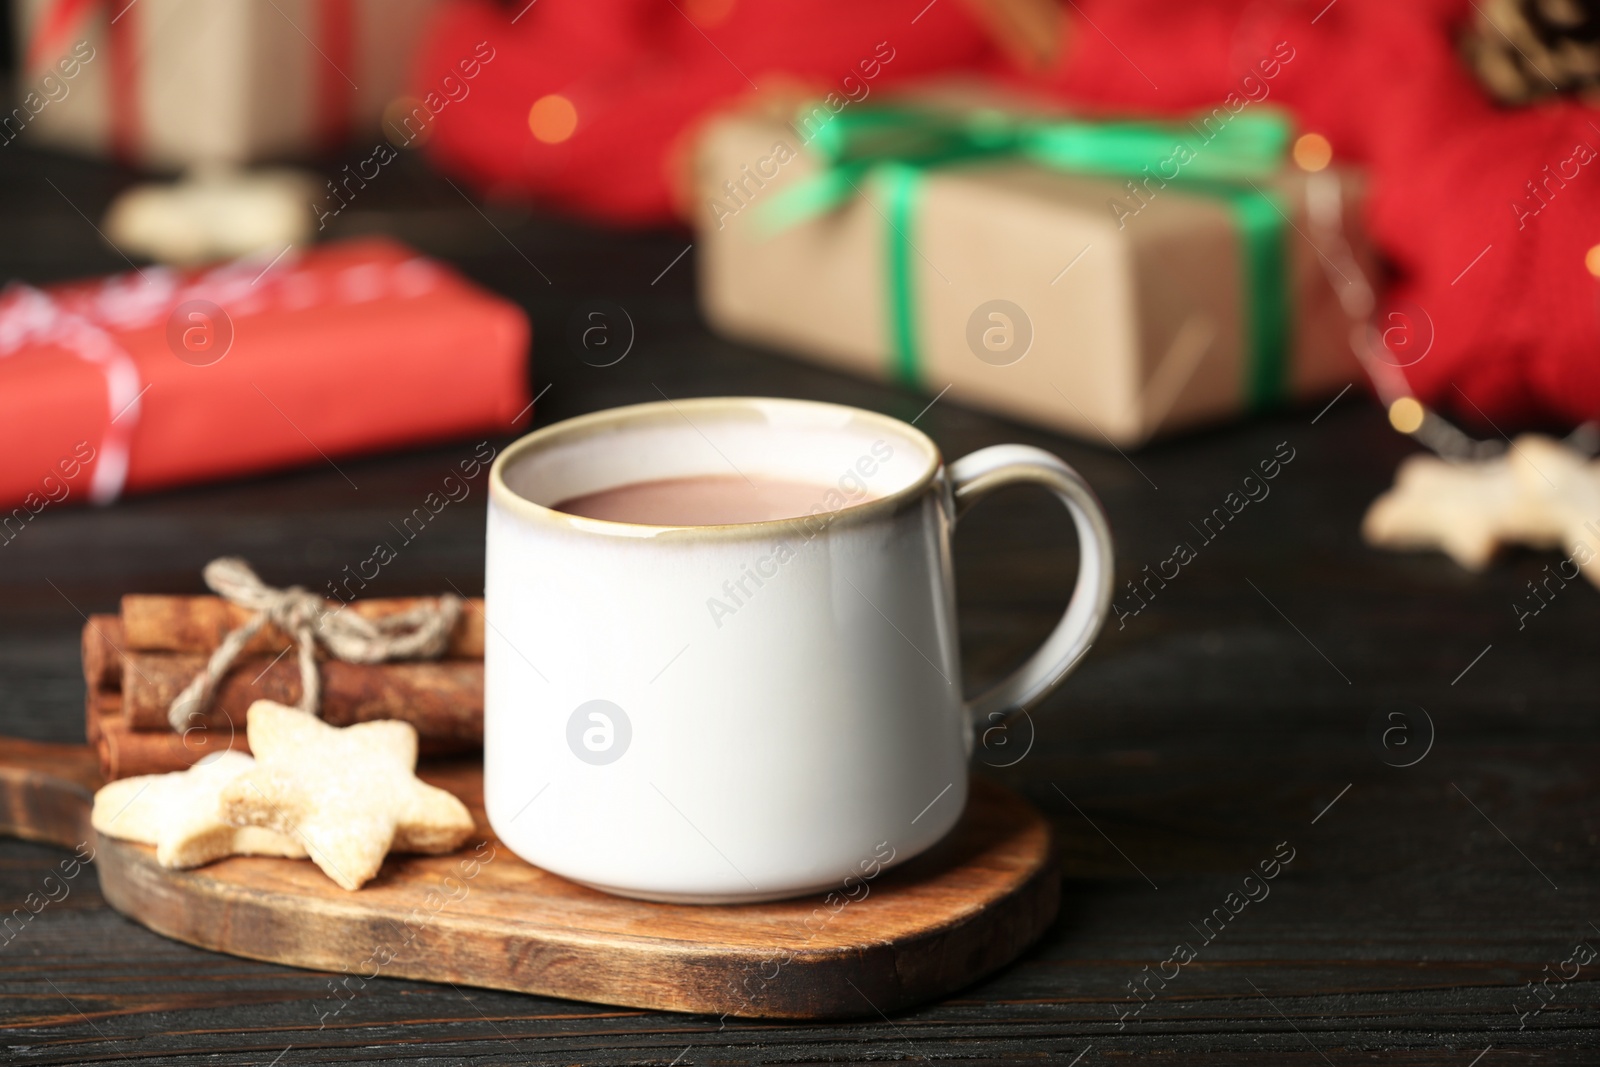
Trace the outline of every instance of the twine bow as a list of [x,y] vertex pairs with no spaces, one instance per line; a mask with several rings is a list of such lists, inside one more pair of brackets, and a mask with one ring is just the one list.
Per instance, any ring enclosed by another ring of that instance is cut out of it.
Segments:
[[339,609],[329,610],[326,599],[297,585],[278,590],[265,584],[242,559],[225,557],[209,562],[203,573],[207,586],[230,602],[256,613],[249,621],[226,635],[200,674],[169,704],[169,721],[175,731],[183,732],[194,714],[203,714],[210,706],[217,685],[257,633],[270,623],[292,638],[297,648],[301,683],[300,709],[314,715],[320,705],[320,680],[314,647],[319,640],[334,657],[347,662],[369,664],[395,659],[437,659],[445,650],[462,608],[462,599],[449,593],[404,611],[373,619]]

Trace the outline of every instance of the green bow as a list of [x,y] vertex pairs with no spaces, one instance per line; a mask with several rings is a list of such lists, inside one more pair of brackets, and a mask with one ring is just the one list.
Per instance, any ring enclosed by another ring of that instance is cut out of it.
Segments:
[[875,183],[883,190],[891,341],[897,378],[914,384],[920,363],[912,270],[914,224],[927,169],[971,161],[1020,159],[1067,172],[1123,177],[1151,176],[1227,202],[1241,235],[1251,358],[1247,395],[1252,406],[1267,406],[1283,395],[1290,317],[1284,232],[1285,216],[1275,197],[1254,184],[1277,173],[1285,163],[1291,131],[1287,119],[1275,112],[1233,113],[1219,128],[1163,122],[1025,118],[991,109],[962,114],[900,106],[858,107],[834,116],[817,129],[807,147],[827,164],[820,173],[791,185],[759,208],[758,221],[770,231],[788,228],[828,213]]

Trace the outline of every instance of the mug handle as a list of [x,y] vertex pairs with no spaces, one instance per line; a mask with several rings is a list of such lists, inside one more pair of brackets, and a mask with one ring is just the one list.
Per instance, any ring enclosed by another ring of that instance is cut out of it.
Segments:
[[1079,474],[1055,455],[1033,446],[1007,444],[984,448],[955,461],[948,468],[957,519],[996,488],[1017,484],[1040,485],[1054,493],[1072,514],[1080,547],[1080,562],[1072,597],[1060,622],[1038,650],[1012,674],[965,705],[977,731],[996,724],[990,721],[996,712],[1008,717],[1045,697],[1063,681],[1091,647],[1108,614],[1113,591],[1113,548],[1108,519],[1096,496]]

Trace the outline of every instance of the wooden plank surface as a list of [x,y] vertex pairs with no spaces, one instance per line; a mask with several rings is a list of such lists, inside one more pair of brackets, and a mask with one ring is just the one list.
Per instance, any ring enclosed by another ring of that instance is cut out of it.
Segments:
[[[1120,629],[1114,622],[1077,673],[1022,729],[991,737],[976,770],[1023,793],[1051,818],[1063,855],[1062,911],[1049,934],[1014,965],[946,999],[903,1013],[829,1025],[723,1020],[377,978],[352,993],[336,976],[232,959],[157,937],[108,909],[90,872],[0,947],[0,1043],[6,1063],[525,1063],[676,1064],[898,1061],[1240,1064],[1586,1064],[1600,1045],[1599,964],[1552,985],[1546,1008],[1528,1015],[1532,992],[1585,939],[1599,948],[1600,670],[1594,650],[1600,592],[1572,584],[1520,630],[1513,606],[1554,555],[1517,553],[1486,575],[1470,576],[1440,557],[1376,554],[1358,542],[1359,515],[1409,450],[1355,388],[1326,413],[1294,411],[1122,456],[986,417],[945,398],[873,386],[707,336],[692,305],[693,251],[651,284],[691,240],[676,233],[624,237],[487,209],[506,239],[406,156],[339,219],[340,226],[389,226],[528,306],[535,320],[538,424],[619,403],[716,393],[793,395],[852,403],[916,421],[952,456],[1005,440],[1041,444],[1076,464],[1105,500],[1117,539],[1119,583],[1144,576],[1281,441],[1297,450],[1263,502],[1252,503]],[[122,592],[200,593],[199,568],[223,552],[249,557],[268,581],[314,583],[357,561],[477,443],[447,447],[130,500],[108,510],[52,506],[0,552],[0,732],[54,742],[82,737],[82,685],[77,644],[84,613],[115,611]],[[987,502],[964,521],[955,552],[969,688],[998,677],[1050,629],[1071,586],[1071,523],[1020,489]],[[56,158],[0,153],[5,273],[32,281],[127,268],[43,178],[96,218],[122,176]],[[477,482],[381,573],[374,594],[481,593],[483,485]],[[568,344],[567,326],[582,303],[600,297],[627,308],[637,337],[628,357],[610,368],[589,367]],[[0,903],[16,909],[72,854],[55,847],[0,841]],[[1204,946],[1197,927],[1281,841],[1297,850],[1264,899],[1250,903]],[[1136,1017],[1130,984],[1159,969],[1185,939],[1200,950]],[[1392,711],[1409,714],[1408,741],[1422,744],[1425,708],[1435,739],[1420,763],[1371,737]]]

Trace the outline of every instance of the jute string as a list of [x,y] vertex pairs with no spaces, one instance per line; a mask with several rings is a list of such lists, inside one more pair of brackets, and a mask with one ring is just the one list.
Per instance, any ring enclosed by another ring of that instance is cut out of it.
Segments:
[[299,586],[277,589],[266,585],[242,559],[225,557],[211,561],[203,570],[204,581],[213,591],[230,602],[256,613],[245,624],[227,634],[209,659],[204,669],[169,705],[169,723],[180,733],[192,724],[192,716],[208,711],[216,688],[246,646],[262,628],[270,623],[292,638],[297,649],[301,686],[300,709],[315,715],[320,707],[320,679],[316,659],[316,645],[319,640],[332,656],[344,661],[368,665],[394,659],[433,659],[444,653],[463,606],[460,598],[450,593],[382,618],[370,619],[339,608],[330,610],[326,599]]

